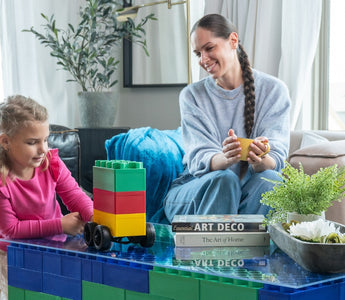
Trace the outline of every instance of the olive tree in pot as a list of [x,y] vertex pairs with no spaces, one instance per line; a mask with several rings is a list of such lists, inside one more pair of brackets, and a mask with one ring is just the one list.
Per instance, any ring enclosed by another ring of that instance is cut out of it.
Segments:
[[70,73],[71,78],[66,81],[76,82],[82,90],[78,93],[79,101],[80,118],[83,127],[109,127],[114,124],[117,108],[117,97],[110,89],[118,82],[112,78],[119,65],[119,59],[115,57],[114,50],[123,39],[131,39],[132,42],[140,44],[147,55],[144,25],[148,20],[155,20],[153,14],[148,15],[135,24],[133,20],[129,19],[125,22],[118,22],[117,17],[117,11],[121,11],[123,5],[117,0],[85,0],[85,6],[80,7],[80,22],[76,27],[69,23],[65,30],[57,27],[54,15],[49,18],[45,15],[41,14],[45,21],[43,34],[32,28],[23,31],[33,33],[41,44],[51,49],[50,55],[56,58],[59,66]]

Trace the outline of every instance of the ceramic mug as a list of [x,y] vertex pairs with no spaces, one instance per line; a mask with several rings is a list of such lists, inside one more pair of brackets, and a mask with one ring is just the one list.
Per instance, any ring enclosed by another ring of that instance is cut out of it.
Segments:
[[[250,144],[253,143],[254,139],[242,138],[237,138],[237,139],[240,143],[241,151],[241,155],[240,160],[245,161],[247,161],[248,154],[250,150]],[[258,155],[259,157],[262,156],[266,154],[270,151],[270,147],[268,143],[269,142],[261,142],[266,145],[267,145],[267,147],[266,151],[259,155]]]

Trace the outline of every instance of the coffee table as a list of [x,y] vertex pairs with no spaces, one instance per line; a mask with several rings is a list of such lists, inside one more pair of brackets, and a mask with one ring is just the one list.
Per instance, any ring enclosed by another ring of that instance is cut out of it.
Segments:
[[119,299],[222,299],[231,293],[237,299],[300,299],[308,299],[345,299],[345,274],[325,274],[311,273],[297,264],[271,242],[269,247],[186,248],[176,248],[170,225],[154,224],[156,232],[156,240],[153,247],[146,248],[133,244],[114,244],[110,252],[99,252],[86,246],[82,236],[68,237],[64,242],[45,239],[17,240],[5,240],[11,244],[8,248],[8,263],[9,299],[22,299],[17,294],[36,293],[54,295],[71,299],[92,299],[91,294],[100,299],[111,297]]

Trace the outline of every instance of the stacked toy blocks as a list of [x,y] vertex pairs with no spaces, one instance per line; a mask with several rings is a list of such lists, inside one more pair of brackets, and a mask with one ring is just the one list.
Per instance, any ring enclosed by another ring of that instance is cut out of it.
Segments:
[[143,163],[141,162],[118,160],[97,160],[93,169],[93,182],[94,222],[106,226],[110,229],[112,236],[118,237],[135,236],[139,236],[146,235],[146,171],[143,167]]

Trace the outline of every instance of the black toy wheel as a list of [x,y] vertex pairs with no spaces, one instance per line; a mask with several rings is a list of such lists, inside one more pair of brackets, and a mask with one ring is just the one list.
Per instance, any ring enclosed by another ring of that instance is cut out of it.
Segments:
[[155,231],[154,226],[150,223],[146,223],[146,236],[143,236],[140,240],[140,242],[139,242],[142,247],[148,248],[153,246],[155,239]]
[[84,229],[84,240],[87,246],[91,247],[94,246],[94,236],[93,238],[94,231],[97,225],[97,223],[93,222],[89,222],[85,224]]
[[93,236],[94,236],[94,244],[95,248],[99,251],[105,251],[109,250],[111,246],[112,238],[109,228],[105,226],[99,225],[98,224],[95,228]]

